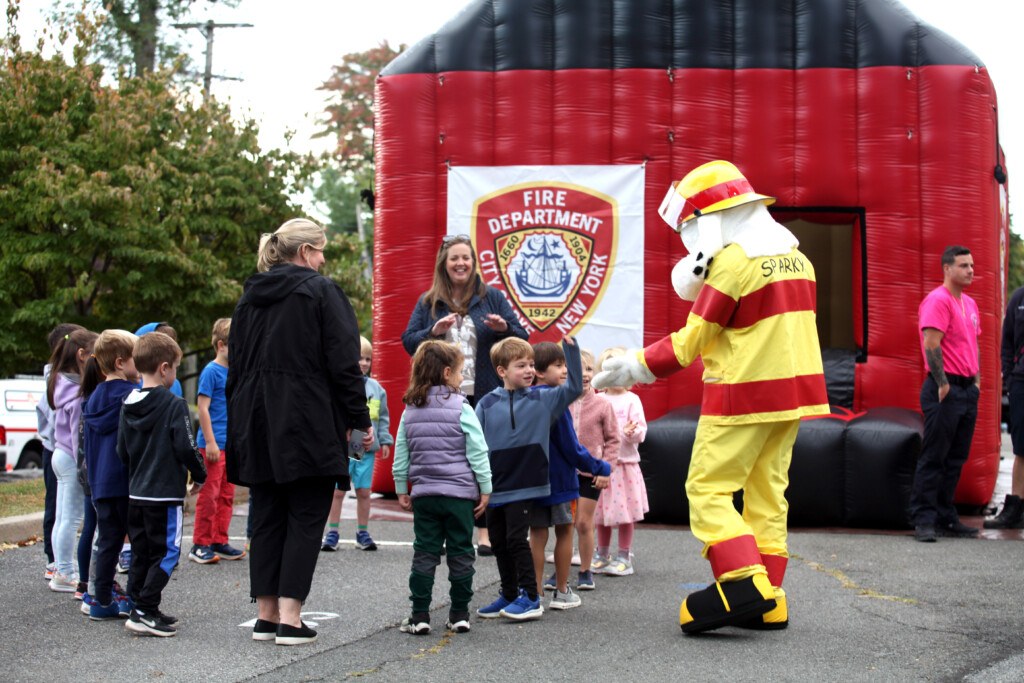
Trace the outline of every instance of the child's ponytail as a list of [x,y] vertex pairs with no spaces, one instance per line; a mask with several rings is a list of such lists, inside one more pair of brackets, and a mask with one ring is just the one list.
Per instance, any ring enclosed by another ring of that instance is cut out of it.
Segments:
[[106,380],[106,376],[100,368],[95,355],[90,355],[86,363],[81,379],[80,390],[80,394],[84,400],[87,400],[99,384]]

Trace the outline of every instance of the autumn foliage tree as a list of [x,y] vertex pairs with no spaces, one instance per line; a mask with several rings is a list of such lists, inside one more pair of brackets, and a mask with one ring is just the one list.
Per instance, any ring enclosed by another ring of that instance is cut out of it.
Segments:
[[403,44],[396,50],[386,41],[367,51],[344,55],[341,64],[332,67],[332,74],[319,89],[328,93],[328,102],[320,122],[322,128],[315,137],[333,137],[336,143],[331,162],[332,170],[324,174],[315,192],[318,200],[326,206],[334,229],[338,231],[358,231],[358,221],[365,222],[367,236],[372,232],[372,213],[359,201],[362,190],[372,188],[374,172],[373,143],[375,81],[380,71],[407,47]]
[[167,71],[127,79],[122,72],[111,85],[104,82],[103,68],[87,60],[96,25],[80,15],[74,25],[74,47],[69,59],[24,50],[10,25],[0,64],[0,376],[38,368],[46,358],[45,335],[57,322],[72,320],[97,331],[111,327],[132,329],[154,319],[171,321],[185,347],[205,348],[213,319],[231,314],[246,278],[254,272],[258,237],[302,212],[291,200],[317,169],[314,159],[288,152],[260,150],[255,122],[234,120],[228,107],[213,101],[201,105],[177,93]]

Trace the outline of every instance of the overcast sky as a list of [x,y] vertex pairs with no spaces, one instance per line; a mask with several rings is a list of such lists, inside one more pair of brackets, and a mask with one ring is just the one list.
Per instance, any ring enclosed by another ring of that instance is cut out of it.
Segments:
[[[215,32],[214,73],[245,79],[241,81],[215,81],[213,89],[217,98],[230,100],[236,111],[247,112],[261,122],[261,141],[266,148],[285,146],[285,130],[296,131],[291,147],[319,151],[331,143],[327,140],[310,140],[326,98],[317,90],[346,53],[364,51],[387,39],[393,47],[403,43],[412,44],[435,31],[466,4],[466,0],[331,0],[242,0],[235,9],[196,0],[193,20],[255,24],[252,28],[221,29]],[[1024,166],[1024,141],[1018,123],[1024,114],[1024,49],[1020,36],[1016,12],[1023,0],[903,0],[903,4],[925,21],[955,37],[977,55],[988,68],[996,88],[1000,107],[1000,139],[1011,169]],[[22,34],[31,34],[40,24],[39,16],[51,6],[50,0],[22,0]],[[205,42],[197,30],[191,30],[194,63],[202,67]]]

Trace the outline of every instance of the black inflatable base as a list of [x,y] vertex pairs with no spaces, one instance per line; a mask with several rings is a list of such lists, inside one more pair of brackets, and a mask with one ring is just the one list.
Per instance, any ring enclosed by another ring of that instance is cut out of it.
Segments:
[[[802,421],[793,452],[787,496],[789,503],[789,525],[809,527],[838,526],[858,528],[907,529],[907,504],[923,433],[923,418],[919,413],[901,408],[877,408],[855,415],[839,408],[834,416]],[[699,406],[675,409],[649,424],[646,440],[640,445],[641,465],[646,484],[650,508],[645,522],[687,525],[689,516],[685,485],[699,414]]]

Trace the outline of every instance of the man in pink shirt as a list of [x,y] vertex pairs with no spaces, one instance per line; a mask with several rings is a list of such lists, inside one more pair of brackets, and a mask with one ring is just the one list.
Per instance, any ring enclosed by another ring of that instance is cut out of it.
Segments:
[[919,326],[927,375],[920,393],[921,408],[925,418],[924,437],[910,497],[910,514],[915,527],[915,540],[923,542],[934,542],[938,536],[961,537],[977,537],[978,529],[962,524],[952,500],[963,465],[968,457],[975,426],[980,388],[980,362],[977,339],[981,332],[978,307],[963,291],[973,281],[974,265],[970,251],[961,245],[945,248],[941,260],[944,276],[943,284],[930,292],[919,306]]

